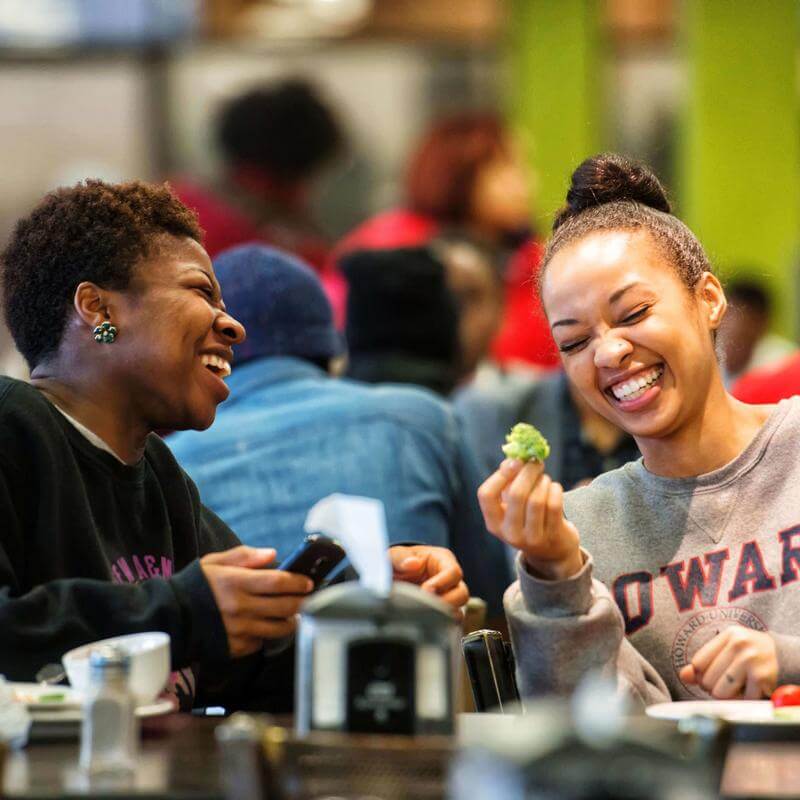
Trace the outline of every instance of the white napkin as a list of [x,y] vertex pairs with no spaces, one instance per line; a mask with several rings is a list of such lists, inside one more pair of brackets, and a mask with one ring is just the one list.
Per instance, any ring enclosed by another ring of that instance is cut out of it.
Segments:
[[0,741],[5,741],[12,747],[22,747],[26,744],[30,727],[32,722],[30,714],[24,703],[16,701],[13,690],[6,680],[4,676],[0,675]]
[[388,549],[388,539],[384,507],[382,501],[370,498],[340,494],[333,494],[320,500],[309,510],[304,526],[306,533],[319,532],[337,540],[345,551],[352,565],[358,573],[360,583],[381,596],[388,596],[392,583],[392,570]]

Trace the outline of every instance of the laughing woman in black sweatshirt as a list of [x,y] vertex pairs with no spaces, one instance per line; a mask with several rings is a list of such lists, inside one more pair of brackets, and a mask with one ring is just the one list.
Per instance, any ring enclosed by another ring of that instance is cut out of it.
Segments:
[[[234,533],[201,503],[196,489],[153,430],[206,429],[229,392],[223,380],[231,371],[232,347],[244,339],[244,328],[227,313],[194,215],[166,188],[136,182],[116,185],[89,181],[48,194],[29,216],[19,222],[2,257],[5,317],[16,343],[31,368],[31,385],[0,376],[0,673],[13,680],[31,680],[38,669],[77,645],[102,638],[147,630],[163,630],[171,635],[173,668],[194,679],[187,668],[200,666],[199,676],[235,673],[230,661],[261,651],[264,641],[288,636],[310,581],[302,576],[269,568],[275,551],[241,547]],[[391,549],[396,576],[422,583],[456,606],[467,597],[457,562],[448,551],[427,547]]]

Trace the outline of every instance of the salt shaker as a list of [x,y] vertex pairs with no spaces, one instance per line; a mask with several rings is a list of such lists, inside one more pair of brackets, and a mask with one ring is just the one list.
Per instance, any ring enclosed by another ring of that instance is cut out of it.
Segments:
[[136,702],[128,687],[130,656],[121,648],[110,646],[101,646],[91,651],[89,659],[90,678],[88,691],[84,701],[81,737],[80,764],[82,769],[90,775],[101,775],[133,772],[138,746],[138,721],[135,715]]

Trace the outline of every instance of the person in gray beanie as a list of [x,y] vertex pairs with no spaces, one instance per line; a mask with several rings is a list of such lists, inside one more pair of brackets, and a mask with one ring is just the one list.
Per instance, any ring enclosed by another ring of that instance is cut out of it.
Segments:
[[490,613],[500,614],[502,594],[511,579],[503,545],[487,533],[477,504],[476,490],[482,478],[476,459],[467,446],[452,408],[431,394],[411,387],[367,385],[330,376],[330,365],[345,354],[344,342],[334,327],[332,309],[316,274],[292,255],[262,245],[244,245],[220,254],[213,263],[228,310],[247,328],[247,340],[235,349],[233,374],[226,380],[232,396],[219,407],[215,423],[206,432],[184,431],[167,439],[176,457],[197,484],[205,503],[233,528],[247,545],[275,547],[279,562],[304,539],[303,523],[310,506],[333,492],[377,498],[384,502],[390,542],[397,543],[412,541],[452,549],[460,563],[472,595],[486,599]]

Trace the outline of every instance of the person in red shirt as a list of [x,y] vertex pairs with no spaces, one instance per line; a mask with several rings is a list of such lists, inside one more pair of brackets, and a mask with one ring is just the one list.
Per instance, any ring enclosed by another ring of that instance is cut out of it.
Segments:
[[751,404],[771,404],[800,393],[800,352],[778,363],[754,370],[746,374],[735,383],[731,390],[732,395],[741,401]]
[[[438,236],[455,232],[490,248],[505,278],[505,310],[501,327],[492,345],[492,357],[502,365],[520,361],[547,367],[556,366],[558,358],[548,327],[532,288],[541,258],[541,246],[533,237],[530,227],[530,197],[524,173],[503,123],[496,114],[469,112],[451,116],[437,122],[422,140],[409,161],[405,183],[405,202],[403,206],[372,217],[346,236],[335,248],[333,262],[356,250],[405,248],[428,244]],[[325,286],[334,305],[339,323],[343,325],[346,288],[344,281],[332,270]]]

